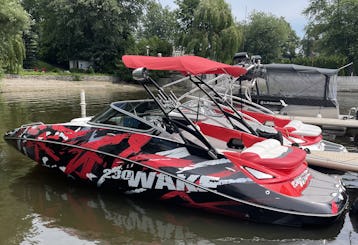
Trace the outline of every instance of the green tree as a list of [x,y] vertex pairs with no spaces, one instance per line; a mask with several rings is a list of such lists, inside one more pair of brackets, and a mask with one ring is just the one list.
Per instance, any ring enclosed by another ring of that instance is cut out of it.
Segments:
[[22,38],[22,34],[26,29],[28,25],[28,15],[20,4],[18,0],[0,0],[0,55],[0,74],[4,68],[4,70],[11,73],[18,72],[22,65],[23,60],[25,56],[25,51],[24,44]]
[[34,32],[33,28],[31,28],[25,32],[24,33],[23,38],[25,46],[26,53],[26,57],[23,62],[23,67],[28,69],[30,68],[34,68],[37,60],[38,46],[38,36],[36,32]]
[[163,56],[171,56],[172,54],[172,44],[167,41],[163,39],[161,39],[157,36],[153,36],[149,38],[144,38],[140,40],[137,44],[137,48],[136,53],[141,55],[145,55],[156,56],[160,53]]
[[140,31],[139,36],[146,39],[151,38],[155,36],[163,40],[166,40],[171,43],[174,43],[174,38],[176,31],[176,21],[174,13],[168,7],[164,7],[159,3],[153,0],[150,0],[146,5],[146,12],[142,19],[141,23],[141,27],[142,27]]
[[[331,55],[333,56],[310,56],[312,57],[299,56],[292,60],[292,63],[297,64],[309,66],[320,67],[335,69],[342,67],[348,63],[346,57],[341,56],[337,56]],[[339,75],[350,75],[350,68],[348,68],[340,71]]]
[[[325,56],[344,56],[350,61],[357,63],[358,51],[358,14],[357,16],[358,8],[358,0],[311,0],[309,5],[304,12],[309,19],[309,23],[306,27],[306,36],[304,38],[311,41],[310,52]],[[358,66],[357,64],[356,71]]]
[[83,0],[79,1],[65,0],[24,0],[24,4],[36,20],[39,32],[40,54],[45,60],[55,64],[60,64],[67,66],[69,60],[74,59],[83,59],[92,61],[97,70],[105,72],[111,72],[116,66],[116,59],[126,52],[133,44],[132,34],[138,21],[145,0]]
[[[184,10],[188,10],[190,14],[193,10],[188,8],[178,10],[182,17],[180,23],[184,28],[185,35],[180,38],[179,45],[185,48],[186,52],[224,62],[229,62],[232,60],[232,56],[237,50],[240,45],[242,35],[239,30],[233,19],[229,5],[223,0],[201,0],[198,4],[193,13],[193,19],[191,19],[189,14],[184,12]],[[186,6],[183,1],[181,6]]]
[[271,14],[267,14],[262,12],[253,12],[250,16],[249,22],[244,27],[245,32],[244,35],[245,51],[254,54],[258,54],[262,56],[265,63],[268,63],[279,60],[283,58],[294,58],[296,55],[296,50],[299,44],[299,40],[296,34],[292,29],[289,23],[282,17],[278,18]]
[[174,2],[178,5],[178,9],[175,10],[175,14],[178,21],[179,29],[180,29],[182,34],[182,35],[178,37],[181,39],[186,35],[188,34],[189,30],[193,28],[194,17],[194,13],[200,2],[200,0],[177,0]]
[[131,50],[135,52],[133,53],[144,55],[151,55],[156,56],[159,52],[164,56],[172,56],[172,48],[174,44],[175,36],[176,31],[178,30],[174,13],[167,7],[162,7],[162,5],[154,0],[150,0],[146,5],[146,10],[141,20],[140,26],[139,30],[137,34],[138,40],[136,43],[136,50]]
[[315,45],[316,42],[315,41],[312,37],[307,36],[307,33],[303,38],[300,43],[301,45],[301,52],[304,57],[311,57],[313,56],[315,51],[313,50],[316,50]]

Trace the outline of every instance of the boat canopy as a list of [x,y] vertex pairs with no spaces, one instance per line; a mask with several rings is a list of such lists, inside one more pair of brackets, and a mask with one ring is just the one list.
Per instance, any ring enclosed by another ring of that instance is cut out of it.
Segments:
[[279,72],[279,71],[284,72],[297,72],[315,74],[320,74],[329,76],[336,75],[339,71],[339,69],[332,69],[313,67],[300,65],[292,64],[266,64],[268,65],[264,65],[267,71],[268,70],[274,72],[274,71]]
[[144,67],[151,70],[169,70],[178,71],[186,75],[214,74],[228,74],[234,77],[238,77],[242,75],[246,74],[247,70],[245,68],[238,66],[233,66],[226,64],[214,61],[204,58],[196,56],[189,56],[163,57],[142,56],[130,55],[123,55],[122,60],[127,67],[135,69],[137,68]]
[[339,69],[330,69],[313,67],[290,64],[268,64],[264,66],[267,90],[261,90],[261,94],[264,94],[274,96],[279,96],[283,98],[291,98],[295,97],[306,98],[314,98],[316,99],[336,101],[337,93],[337,76]]

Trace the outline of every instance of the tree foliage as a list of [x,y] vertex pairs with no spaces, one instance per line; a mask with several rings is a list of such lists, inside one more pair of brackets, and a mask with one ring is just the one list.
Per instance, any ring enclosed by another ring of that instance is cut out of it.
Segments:
[[163,56],[171,56],[172,54],[172,44],[170,43],[166,40],[162,39],[157,36],[153,36],[148,38],[144,38],[138,41],[137,46],[137,50],[136,54],[143,55],[158,56],[156,55],[160,54]]
[[306,34],[304,41],[306,44],[304,50],[307,55],[322,55],[327,56],[336,55],[347,57],[349,61],[357,61],[358,53],[358,14],[357,16],[358,8],[358,0],[311,0],[309,5],[304,12],[309,19],[309,22],[306,28]]
[[131,36],[137,23],[138,16],[140,16],[142,7],[144,0],[123,0],[119,1],[111,0],[82,0],[78,1],[66,0],[24,0],[24,4],[29,8],[29,12],[32,13],[40,29],[41,54],[44,59],[53,63],[60,63],[67,65],[69,60],[74,59],[83,59],[92,61],[97,70],[108,72],[115,68],[115,59],[125,53],[127,48],[132,44],[132,40]]
[[26,57],[23,62],[23,67],[27,69],[29,69],[34,68],[37,60],[38,46],[38,35],[34,30],[34,29],[30,27],[30,29],[24,32],[23,37],[26,53]]
[[193,28],[194,17],[194,13],[200,2],[200,0],[177,0],[174,2],[178,5],[178,9],[175,10],[175,15],[178,21],[178,28],[180,29],[181,35],[178,37],[181,39],[186,35],[188,34],[189,30]]
[[164,7],[159,3],[153,0],[150,0],[146,5],[146,12],[142,19],[141,24],[141,29],[139,35],[140,37],[148,39],[153,37],[157,37],[160,39],[165,40],[173,44],[174,42],[174,37],[177,29],[175,16],[172,11],[168,7]]
[[[181,16],[180,24],[184,27],[183,34],[184,34],[179,40],[179,45],[185,48],[186,52],[220,61],[228,62],[232,59],[232,55],[236,52],[240,44],[242,36],[233,19],[229,5],[223,0],[200,0],[194,11],[187,6],[189,6],[187,1],[180,2],[179,7],[183,6],[186,8],[178,10]],[[190,18],[190,13],[193,13],[193,19]],[[190,11],[185,14],[185,10]]]
[[299,44],[299,40],[296,34],[292,29],[289,23],[282,17],[278,18],[271,14],[266,14],[262,12],[253,12],[250,16],[248,23],[243,25],[244,33],[244,47],[246,51],[252,54],[257,54],[262,56],[265,63],[277,61],[283,58],[291,58],[295,57],[296,50]]
[[129,53],[145,55],[152,55],[156,56],[160,53],[164,56],[172,56],[172,48],[174,44],[175,36],[177,30],[177,26],[175,16],[172,11],[168,7],[164,7],[159,3],[153,0],[149,0],[146,4],[145,12],[140,22],[139,28],[137,34],[137,40],[135,43],[135,48],[130,51]]
[[[224,62],[231,62],[233,53],[244,50],[252,54],[260,54],[263,58],[263,62],[290,62],[299,61],[305,64],[327,64],[326,68],[344,61],[356,61],[358,54],[358,14],[358,0],[310,0],[309,5],[304,12],[309,18],[305,36],[301,43],[303,56],[296,57],[299,44],[299,39],[289,24],[284,18],[260,12],[253,12],[250,16],[248,22],[239,24],[234,21],[230,7],[224,0],[175,0],[178,8],[172,11],[169,7],[163,7],[158,0],[7,0],[0,0],[0,66],[13,71],[19,68],[24,54],[24,49],[21,37],[25,40],[27,56],[25,63],[29,68],[37,57],[52,64],[67,66],[70,59],[92,60],[96,71],[113,73],[122,55],[126,53],[156,55],[160,52],[164,57],[172,54],[173,45],[188,53]],[[22,31],[27,25],[27,15],[18,3],[21,3],[30,15],[32,20],[31,29],[23,35]]]
[[[304,65],[308,66],[321,67],[335,69],[342,67],[348,63],[346,57],[340,55],[336,56],[332,55],[333,56],[315,56],[309,57],[299,56],[290,61],[285,62],[288,63],[292,62],[291,63]],[[341,70],[339,74],[342,75],[349,76],[351,72],[351,68],[349,67],[346,69]]]
[[20,5],[18,0],[0,0],[0,66],[0,74],[2,69],[5,69],[5,71],[13,73],[18,72],[22,65],[22,62],[25,56],[25,52],[24,45],[22,39],[22,34],[26,29],[28,25],[28,16],[21,5]]

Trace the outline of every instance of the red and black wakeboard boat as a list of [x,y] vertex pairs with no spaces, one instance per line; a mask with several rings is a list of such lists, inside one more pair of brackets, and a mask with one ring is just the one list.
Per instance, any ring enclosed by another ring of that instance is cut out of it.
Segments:
[[[133,71],[134,78],[140,81],[152,99],[114,102],[106,110],[90,119],[76,119],[66,123],[51,124],[35,123],[22,126],[6,133],[4,137],[6,141],[27,156],[42,165],[78,181],[149,200],[159,200],[181,205],[186,207],[197,208],[224,215],[259,222],[292,226],[315,225],[324,225],[334,222],[343,215],[348,203],[348,196],[340,180],[308,168],[305,160],[306,152],[298,148],[281,145],[279,141],[274,139],[264,139],[249,133],[215,125],[189,118],[183,110],[174,93],[164,91],[148,74],[146,68],[140,68]],[[236,77],[246,72],[243,68],[228,65],[193,56],[169,57],[178,60],[178,66],[171,68],[191,75],[209,73],[218,74],[225,73]],[[123,60],[127,67],[132,68],[131,62],[136,62],[143,57],[124,56]],[[225,143],[225,148],[220,148],[215,145],[215,140]]]

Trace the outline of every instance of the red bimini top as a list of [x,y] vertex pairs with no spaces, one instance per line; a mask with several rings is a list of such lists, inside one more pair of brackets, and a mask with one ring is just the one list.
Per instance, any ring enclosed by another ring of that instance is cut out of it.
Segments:
[[245,68],[238,66],[234,66],[214,61],[204,58],[196,56],[187,56],[165,57],[142,56],[132,55],[122,55],[122,60],[126,67],[135,69],[137,68],[144,67],[151,70],[168,70],[177,71],[181,72],[186,75],[213,74],[228,74],[234,77],[238,77],[242,75],[246,74],[247,70]]

